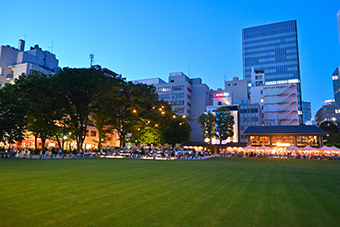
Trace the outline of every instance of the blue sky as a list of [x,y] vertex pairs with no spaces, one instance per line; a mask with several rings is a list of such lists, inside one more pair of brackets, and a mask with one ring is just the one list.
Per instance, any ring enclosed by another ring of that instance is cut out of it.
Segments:
[[17,47],[19,39],[26,39],[26,49],[36,44],[47,50],[53,45],[53,51],[59,60],[60,67],[89,67],[89,54],[95,53],[95,64],[99,64],[121,74],[129,80],[157,77],[167,80],[169,73],[181,71],[188,75],[190,61],[190,77],[200,77],[211,89],[222,88],[224,77],[231,80],[235,75],[242,79],[242,29],[248,27],[288,20],[297,19],[301,75],[302,97],[304,101],[312,101],[312,114],[318,110],[324,100],[333,98],[331,74],[340,63],[340,48],[336,14],[340,8],[340,1],[331,0],[327,1],[260,1],[215,1],[211,0],[191,1],[178,0],[138,1],[131,0],[117,1],[102,0],[92,1],[28,1],[6,0],[2,3],[0,17],[1,25],[0,45],[9,45]]

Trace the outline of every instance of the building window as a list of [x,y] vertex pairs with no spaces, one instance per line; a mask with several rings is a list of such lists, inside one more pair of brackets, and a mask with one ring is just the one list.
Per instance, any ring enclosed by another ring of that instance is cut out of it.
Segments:
[[174,101],[170,102],[170,104],[175,106],[176,105],[184,105],[184,101],[182,100],[178,100],[180,101]]
[[173,86],[172,89],[174,91],[180,90],[184,90],[184,86]]
[[220,101],[219,100],[218,105],[222,105],[222,102]]
[[184,108],[177,108],[172,110],[175,112],[176,113],[184,113]]
[[96,137],[96,131],[91,131],[91,135],[90,133],[91,137]]
[[172,98],[183,98],[184,97],[184,93],[174,93],[176,94],[172,94]]
[[164,95],[160,95],[159,94],[158,99],[162,100],[163,99],[169,99],[170,98],[170,94],[166,94]]
[[170,87],[160,87],[159,89],[158,87],[158,92],[166,92],[170,91]]

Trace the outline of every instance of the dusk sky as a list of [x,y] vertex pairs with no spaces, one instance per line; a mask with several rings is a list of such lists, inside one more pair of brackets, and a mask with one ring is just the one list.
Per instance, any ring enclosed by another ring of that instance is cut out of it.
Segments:
[[1,25],[0,45],[9,45],[17,47],[19,39],[26,39],[26,50],[37,43],[43,50],[50,50],[53,42],[53,52],[59,60],[59,67],[89,67],[90,62],[89,54],[95,53],[95,63],[121,74],[129,80],[159,77],[167,81],[169,73],[181,71],[192,77],[200,77],[212,89],[223,88],[224,77],[230,80],[235,76],[243,79],[242,66],[242,28],[296,19],[298,27],[298,36],[302,93],[302,100],[312,102],[312,117],[325,99],[334,99],[331,75],[340,62],[340,51],[338,27],[336,15],[340,8],[340,0],[318,1],[214,1],[210,0],[192,1],[177,0],[139,1],[128,0],[120,1],[99,0],[95,1],[26,1],[8,0],[2,3],[0,17]]

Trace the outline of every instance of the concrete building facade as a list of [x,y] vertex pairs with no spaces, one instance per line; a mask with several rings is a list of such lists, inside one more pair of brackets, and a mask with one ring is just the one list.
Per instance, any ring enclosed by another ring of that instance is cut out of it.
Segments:
[[23,73],[27,75],[33,71],[37,71],[47,75],[52,75],[58,71],[58,61],[53,53],[46,51],[42,50],[37,44],[29,50],[25,51],[25,41],[21,39],[19,40],[18,49],[10,46],[0,46],[0,87],[3,87],[5,83],[13,83],[15,79],[19,77]]
[[197,120],[198,116],[205,112],[205,108],[209,103],[209,87],[205,84],[204,84],[200,78],[190,78],[182,72],[175,72],[170,74],[167,82],[159,78],[153,78],[137,80],[131,81],[134,83],[144,83],[149,85],[153,85],[156,87],[158,94],[158,99],[166,101],[171,105],[172,109],[176,114],[180,115],[184,115],[187,117],[192,129],[191,137],[190,141],[195,142],[203,141],[203,133]]
[[331,99],[330,100],[326,100],[322,103],[322,107],[316,112],[315,117],[316,125],[319,126],[322,122],[327,121],[331,121],[336,124],[337,124],[337,120],[335,110],[336,110],[335,101],[336,100]]
[[248,85],[248,81],[244,79],[240,81],[238,77],[234,77],[233,80],[229,81],[225,81],[225,90],[229,95],[232,99],[232,103],[235,104],[239,104],[248,103],[249,101]]

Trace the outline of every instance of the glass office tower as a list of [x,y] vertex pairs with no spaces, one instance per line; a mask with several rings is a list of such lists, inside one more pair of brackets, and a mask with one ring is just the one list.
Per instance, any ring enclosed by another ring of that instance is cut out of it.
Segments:
[[247,28],[243,29],[242,34],[243,64],[243,77],[250,82],[251,78],[251,68],[258,70],[264,70],[265,78],[265,85],[269,86],[273,85],[294,83],[297,87],[299,118],[301,124],[303,122],[302,115],[302,104],[300,78],[299,58],[297,32],[297,22],[293,20],[282,22]]

